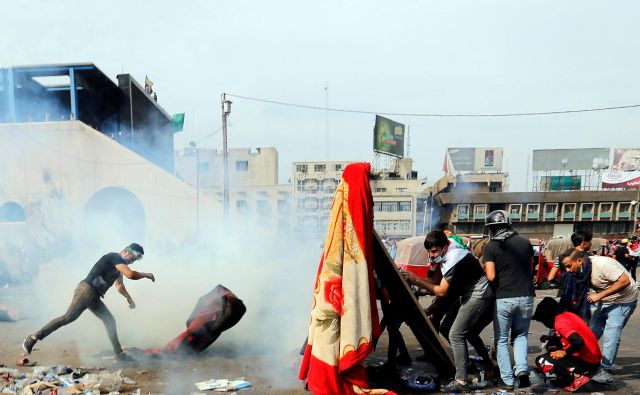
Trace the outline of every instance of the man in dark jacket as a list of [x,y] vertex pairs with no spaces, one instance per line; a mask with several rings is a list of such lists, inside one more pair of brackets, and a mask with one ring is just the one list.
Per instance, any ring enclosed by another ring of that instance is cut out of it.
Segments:
[[554,373],[557,377],[557,384],[572,392],[583,386],[598,369],[602,355],[595,335],[581,318],[572,312],[562,312],[557,302],[552,297],[546,297],[538,305],[532,319],[540,322],[550,329],[554,329],[555,333],[561,344],[561,348],[536,357],[536,365],[544,373]]
[[147,278],[155,282],[154,274],[134,271],[130,269],[129,265],[143,257],[144,249],[139,244],[133,243],[118,253],[113,252],[105,255],[94,265],[85,279],[80,282],[76,288],[70,306],[65,314],[52,320],[41,329],[35,333],[26,337],[22,346],[26,355],[30,354],[37,341],[42,340],[61,327],[75,321],[87,308],[98,317],[104,324],[117,359],[122,360],[129,359],[123,352],[117,335],[115,319],[101,299],[109,288],[114,284],[119,293],[125,297],[131,309],[136,307],[135,303],[125,288],[123,281],[123,276],[134,281]]

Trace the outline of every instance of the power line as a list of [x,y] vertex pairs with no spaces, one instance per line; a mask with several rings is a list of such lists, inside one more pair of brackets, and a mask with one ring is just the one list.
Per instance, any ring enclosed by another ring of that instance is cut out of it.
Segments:
[[569,110],[548,111],[515,113],[498,113],[476,114],[466,114],[422,113],[410,113],[388,112],[361,110],[334,108],[306,105],[272,100],[267,99],[226,93],[227,96],[247,100],[272,104],[284,106],[315,110],[349,113],[377,115],[402,116],[413,117],[510,117],[533,116],[555,115],[566,114],[590,112],[605,111],[627,109],[640,107],[640,104],[594,108]]

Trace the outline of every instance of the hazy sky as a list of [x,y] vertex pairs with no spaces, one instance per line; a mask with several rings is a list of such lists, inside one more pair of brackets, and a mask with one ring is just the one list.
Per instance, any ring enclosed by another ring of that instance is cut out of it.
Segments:
[[[142,83],[146,74],[152,79],[160,104],[170,113],[187,112],[185,131],[176,136],[176,149],[201,138],[220,127],[220,96],[222,92],[324,107],[326,80],[330,107],[404,113],[510,113],[605,107],[640,103],[640,23],[640,3],[631,1],[357,1],[146,1],[25,1],[1,0],[0,66],[78,62],[92,62],[113,79],[123,70]],[[639,147],[640,108],[615,111],[548,116],[501,118],[443,118],[391,117],[410,126],[411,153],[417,170],[432,181],[440,176],[446,146],[500,146],[505,148],[505,167],[512,175],[511,190],[524,190],[528,153],[534,148]],[[288,181],[292,161],[326,159],[326,113],[234,99],[229,132],[229,147],[275,146],[280,153],[280,182]],[[329,117],[330,160],[373,160],[372,139],[373,115],[331,113]],[[221,148],[220,132],[198,144],[214,148]]]

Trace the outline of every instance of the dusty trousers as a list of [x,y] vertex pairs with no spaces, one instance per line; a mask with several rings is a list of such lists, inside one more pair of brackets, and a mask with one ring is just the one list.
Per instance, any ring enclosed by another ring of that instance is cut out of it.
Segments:
[[101,299],[97,291],[87,283],[82,280],[75,289],[73,298],[65,314],[52,320],[36,333],[34,334],[38,340],[42,340],[61,327],[74,322],[84,311],[88,309],[102,321],[105,327],[114,351],[116,355],[122,353],[121,345],[118,338],[115,319]]

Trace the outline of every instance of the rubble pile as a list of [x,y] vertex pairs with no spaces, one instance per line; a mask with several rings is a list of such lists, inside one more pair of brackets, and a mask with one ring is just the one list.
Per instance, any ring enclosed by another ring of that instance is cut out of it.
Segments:
[[115,394],[140,394],[140,390],[135,388],[136,382],[123,375],[121,370],[110,372],[105,370],[89,369],[73,369],[65,365],[58,365],[54,366],[42,366],[34,367],[32,373],[24,373],[17,369],[0,367],[0,394],[35,395],[72,395],[76,394],[97,395],[101,393]]

